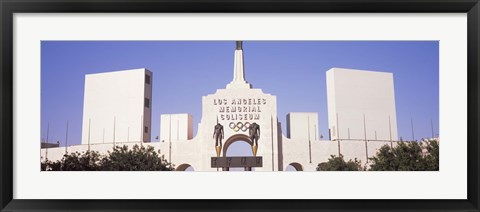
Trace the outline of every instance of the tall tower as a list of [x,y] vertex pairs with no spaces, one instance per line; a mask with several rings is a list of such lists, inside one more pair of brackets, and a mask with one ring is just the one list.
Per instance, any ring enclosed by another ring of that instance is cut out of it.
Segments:
[[245,82],[244,71],[244,67],[243,52],[242,41],[236,41],[236,45],[234,63],[234,75],[233,79],[226,87],[227,89],[248,88],[252,88],[251,84],[249,84],[246,80]]
[[146,69],[143,68],[139,69],[129,70],[91,74],[85,75],[85,86],[83,116],[82,144],[108,143],[137,142],[150,142],[151,130],[152,82],[152,72]]
[[[198,135],[191,140],[200,139],[203,146],[198,148],[204,152],[200,153],[201,159],[189,161],[189,164],[201,170],[213,171],[217,169],[211,168],[211,157],[218,155],[214,147],[215,141],[212,137],[213,130],[217,123],[223,125],[224,131],[223,144],[220,155],[225,156],[231,156],[227,154],[229,148],[236,147],[230,145],[236,142],[244,142],[250,145],[253,143],[249,137],[249,126],[253,123],[259,124],[261,133],[258,143],[256,155],[263,158],[263,166],[255,168],[256,171],[272,171],[281,170],[283,166],[279,161],[278,143],[278,132],[276,102],[276,97],[270,94],[264,93],[258,88],[254,88],[245,80],[242,42],[237,40],[234,52],[235,55],[233,77],[232,81],[226,85],[226,89],[217,89],[215,93],[202,97],[202,117],[198,129]],[[253,156],[253,151],[244,153],[244,156]],[[197,149],[191,151],[197,152]]]
[[372,140],[397,140],[397,128],[393,74],[386,72],[378,72],[339,68],[332,68],[326,72],[327,86],[328,112],[328,120],[331,137],[332,140],[343,139]]

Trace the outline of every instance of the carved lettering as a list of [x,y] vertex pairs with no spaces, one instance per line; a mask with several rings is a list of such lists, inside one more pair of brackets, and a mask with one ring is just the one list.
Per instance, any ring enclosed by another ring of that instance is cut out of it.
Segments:
[[266,105],[268,99],[262,98],[239,98],[233,99],[221,98],[213,99],[213,105],[218,107],[218,112],[221,113],[219,118],[223,121],[227,120],[236,121],[234,120],[247,121],[260,120],[260,114],[262,111],[262,105]]

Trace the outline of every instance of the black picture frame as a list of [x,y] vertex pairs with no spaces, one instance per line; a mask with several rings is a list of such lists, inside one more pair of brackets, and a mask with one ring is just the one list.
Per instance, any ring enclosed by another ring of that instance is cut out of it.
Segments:
[[[146,210],[155,211],[273,211],[340,211],[361,210],[366,211],[381,210],[420,211],[479,211],[479,144],[478,112],[479,82],[479,23],[480,5],[478,0],[335,0],[262,0],[248,1],[232,0],[228,1],[216,0],[84,0],[0,0],[1,19],[1,55],[0,60],[1,68],[1,90],[0,97],[2,101],[0,113],[2,124],[0,135],[0,211],[65,211],[74,209],[80,211],[137,211]],[[326,13],[362,13],[366,12],[373,13],[467,13],[468,47],[468,153],[468,195],[466,200],[93,200],[25,200],[13,199],[13,127],[13,114],[15,107],[13,100],[13,13],[118,13],[120,12],[165,13],[226,13]]]

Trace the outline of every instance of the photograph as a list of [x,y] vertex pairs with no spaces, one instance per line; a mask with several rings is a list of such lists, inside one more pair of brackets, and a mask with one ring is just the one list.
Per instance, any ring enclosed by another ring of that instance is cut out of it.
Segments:
[[328,211],[479,211],[479,166],[478,118],[480,82],[479,40],[480,0],[384,1],[324,1],[245,1],[96,0],[82,1],[48,0],[22,1],[0,0],[1,16],[2,111],[3,123],[0,146],[0,211]]
[[41,42],[41,108],[40,171],[189,171],[212,172],[235,171],[261,171],[266,172],[291,171],[439,171],[440,156],[439,103],[439,40],[388,40],[370,41],[289,40],[279,41],[254,40],[182,41],[166,40],[150,41],[93,41],[71,40],[63,41],[50,40]]

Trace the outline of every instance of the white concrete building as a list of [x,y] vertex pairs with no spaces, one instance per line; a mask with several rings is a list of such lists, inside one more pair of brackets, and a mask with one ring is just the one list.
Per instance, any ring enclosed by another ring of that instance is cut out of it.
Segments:
[[89,144],[120,142],[150,142],[151,128],[152,73],[146,69],[128,70],[94,74],[89,74],[85,76],[85,85],[83,114],[82,137],[82,144]]
[[328,112],[328,120],[330,135],[332,140],[342,139],[343,140],[349,139],[362,140],[398,140],[395,101],[393,75],[392,73],[357,70],[338,68],[332,68],[326,72],[327,86]]
[[160,142],[175,140],[188,140],[193,138],[193,117],[189,114],[162,114],[160,120],[161,125],[160,128]]
[[[258,144],[257,156],[262,157],[263,167],[256,167],[254,171],[284,171],[290,165],[299,171],[314,171],[319,163],[327,161],[331,155],[343,155],[346,160],[358,158],[363,164],[367,164],[367,158],[373,156],[382,145],[396,146],[397,137],[395,107],[393,91],[393,74],[332,68],[327,73],[329,127],[337,131],[330,140],[322,140],[318,134],[318,114],[314,112],[292,112],[287,115],[287,137],[283,132],[277,117],[277,96],[264,93],[261,89],[255,88],[245,80],[242,44],[237,42],[233,75],[233,80],[227,84],[225,89],[219,89],[214,93],[202,97],[202,115],[198,128],[198,133],[193,137],[192,128],[193,117],[187,114],[161,114],[161,137],[160,142],[145,144],[158,150],[181,171],[191,167],[196,171],[223,171],[211,166],[211,158],[216,157],[215,142],[213,138],[214,127],[218,122],[225,128],[221,156],[225,156],[229,147],[236,142],[252,143],[248,135],[248,126],[255,122],[260,126],[261,135]],[[150,126],[151,105],[147,108],[144,99],[151,99],[151,84],[145,83],[148,75],[151,81],[151,73],[144,69],[130,71],[91,75],[87,75],[86,82],[83,135],[83,145],[45,149],[41,149],[41,155],[44,159],[48,156],[49,160],[59,160],[65,152],[84,151],[89,149],[105,153],[116,145],[127,145],[131,147],[136,143],[127,142],[140,139],[140,127]],[[364,113],[368,140],[364,139],[364,122]],[[144,135],[144,141],[150,141],[149,133]],[[113,139],[113,129],[117,130],[116,139]],[[91,143],[85,146],[89,134]],[[105,134],[105,144],[99,141]],[[140,116],[148,117],[142,122]],[[117,124],[113,128],[114,116]],[[349,131],[351,140],[347,140]],[[371,141],[377,136],[377,141]],[[101,133],[104,128],[106,133]]]
[[287,127],[286,125],[287,131],[287,137],[291,139],[317,140],[319,140],[318,127],[318,113],[308,112],[292,112],[287,115]]

